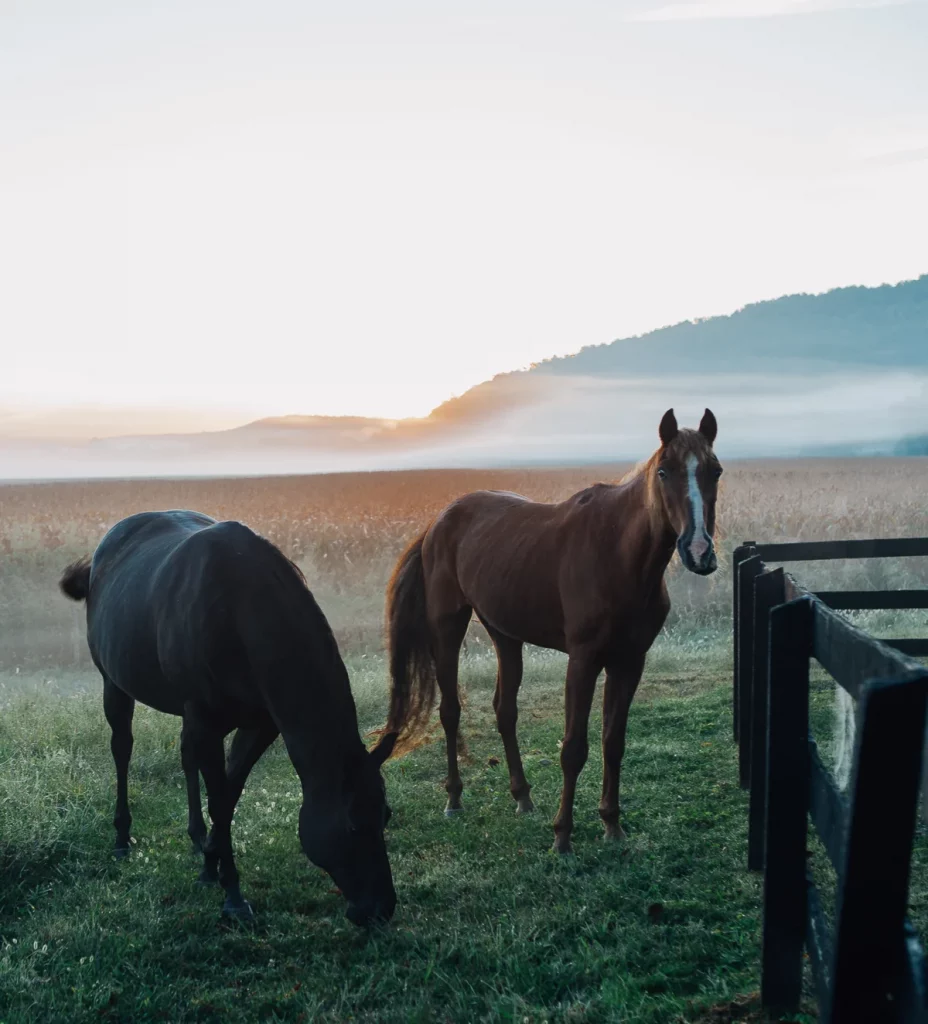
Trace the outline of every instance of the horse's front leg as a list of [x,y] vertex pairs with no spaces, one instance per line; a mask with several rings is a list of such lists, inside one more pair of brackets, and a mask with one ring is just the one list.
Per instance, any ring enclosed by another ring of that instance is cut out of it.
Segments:
[[[231,807],[233,814],[251,771],[263,754],[279,734],[276,726],[269,718],[253,727],[239,727],[233,736],[226,764],[226,778],[225,797]],[[208,852],[216,849],[215,836],[212,831],[208,839],[204,838],[203,848],[204,864],[199,880],[203,885],[218,882],[218,865],[215,857],[207,856]]]
[[565,733],[561,750],[561,763],[563,775],[563,786],[560,805],[554,824],[555,839],[554,851],[565,855],[571,851],[571,835],[573,824],[573,808],[577,779],[588,757],[588,723],[596,681],[602,666],[601,660],[584,651],[570,652],[565,686]]
[[627,725],[630,706],[640,680],[645,660],[643,655],[633,654],[607,665],[603,702],[602,746],[604,763],[602,796],[599,811],[604,824],[606,839],[623,839],[625,835],[620,823],[619,787],[621,764],[625,748]]
[[188,733],[192,753],[206,786],[209,812],[213,825],[204,853],[205,862],[204,873],[210,877],[216,874],[226,896],[222,911],[222,916],[245,922],[253,922],[254,912],[241,893],[238,873],[234,860],[231,838],[231,827],[234,803],[226,771],[223,743],[224,731],[200,707],[189,701],[184,709],[184,728]]

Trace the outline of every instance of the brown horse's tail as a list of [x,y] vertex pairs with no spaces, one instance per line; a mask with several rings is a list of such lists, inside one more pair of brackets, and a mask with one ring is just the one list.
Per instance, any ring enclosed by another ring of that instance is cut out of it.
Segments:
[[86,599],[89,593],[91,564],[90,559],[85,557],[67,566],[59,582],[60,589],[66,596],[75,601],[81,601]]
[[391,683],[389,715],[385,732],[399,732],[397,752],[405,752],[413,747],[425,731],[434,703],[437,681],[432,649],[432,639],[427,617],[426,593],[422,553],[424,533],[410,545],[398,561],[388,585],[386,619],[389,648]]

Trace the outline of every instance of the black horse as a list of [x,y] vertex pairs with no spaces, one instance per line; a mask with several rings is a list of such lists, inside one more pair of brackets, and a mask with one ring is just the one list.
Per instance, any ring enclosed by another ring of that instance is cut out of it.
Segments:
[[[396,898],[383,832],[390,815],[380,768],[392,751],[397,736],[388,733],[370,753],[362,743],[347,672],[330,628],[298,568],[273,545],[238,522],[219,522],[192,510],[136,513],[113,526],[91,558],[67,567],[60,588],[71,599],[87,601],[88,648],[104,680],[104,710],[112,731],[112,750],[117,771],[116,852],[128,852],[131,819],[127,799],[127,771],[133,743],[131,724],[136,700],[165,713],[183,716],[182,756],[194,818],[193,791],[199,813],[198,770],[205,780],[212,830],[204,846],[204,878],[218,877],[226,893],[223,915],[248,920],[254,915],[241,894],[231,843],[231,818],[251,768],[280,733],[304,789],[298,833],[306,856],[330,875],[348,900],[347,917],[356,924],[391,918]],[[225,764],[223,741],[233,729],[237,729]]]

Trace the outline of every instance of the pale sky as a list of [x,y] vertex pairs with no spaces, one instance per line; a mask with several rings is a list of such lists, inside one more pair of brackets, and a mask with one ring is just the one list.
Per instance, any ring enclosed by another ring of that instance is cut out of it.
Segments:
[[896,281],[928,272],[928,3],[869,0],[749,0],[412,3],[291,2],[0,0],[0,408],[28,413],[73,405],[136,408],[137,421],[167,409],[178,426],[228,425],[265,414],[423,415],[442,400],[500,371],[684,319],[731,311],[747,302],[791,292]]

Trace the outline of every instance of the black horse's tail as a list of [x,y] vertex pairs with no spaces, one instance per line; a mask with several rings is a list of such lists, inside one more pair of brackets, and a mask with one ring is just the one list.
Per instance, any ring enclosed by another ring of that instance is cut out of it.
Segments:
[[72,600],[81,601],[86,599],[89,592],[91,564],[90,559],[85,557],[69,565],[64,571],[59,584],[61,591]]
[[398,561],[388,585],[386,620],[388,637],[391,681],[389,716],[385,732],[399,732],[398,752],[412,748],[425,732],[434,703],[437,682],[430,629],[428,625],[424,571],[422,558],[423,534],[410,545]]

